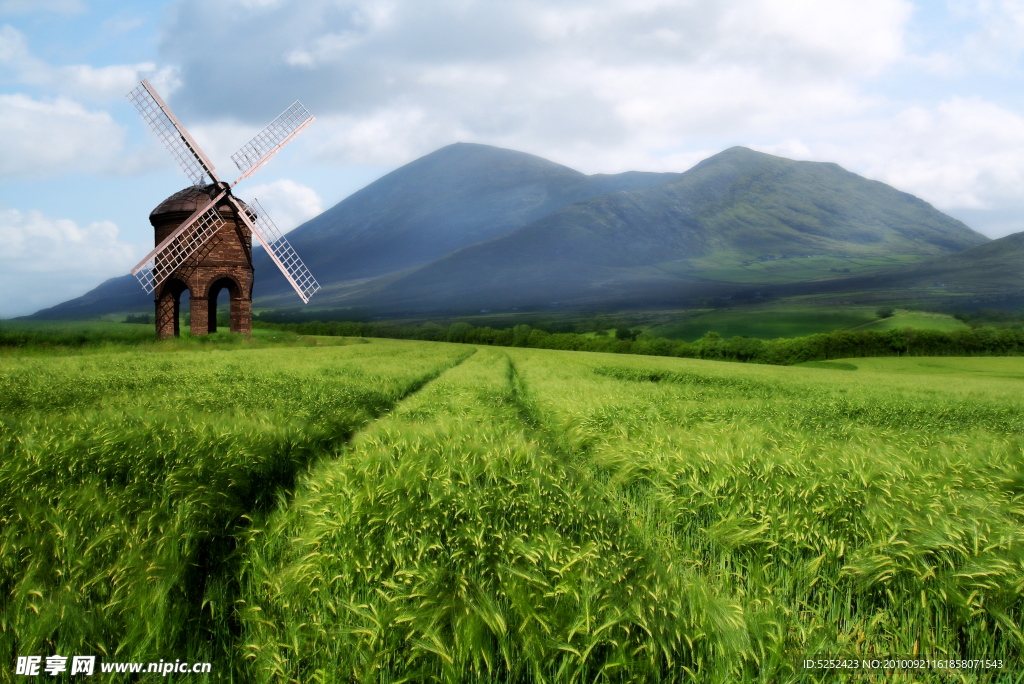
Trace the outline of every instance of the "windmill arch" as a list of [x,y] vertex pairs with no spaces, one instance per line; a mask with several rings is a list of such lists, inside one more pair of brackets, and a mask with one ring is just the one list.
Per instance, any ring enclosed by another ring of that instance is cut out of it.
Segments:
[[180,297],[185,292],[189,292],[191,301],[191,291],[186,282],[174,277],[168,277],[159,287],[156,292],[156,330],[158,339],[164,339],[180,336]]
[[229,294],[229,313],[230,319],[229,330],[236,333],[240,332],[251,334],[251,324],[246,327],[246,321],[251,319],[242,312],[243,308],[248,310],[251,316],[251,301],[241,283],[232,274],[220,274],[212,279],[206,289],[206,297],[208,309],[208,317],[207,332],[211,334],[217,332],[218,327],[217,318],[217,303],[220,293],[226,289]]

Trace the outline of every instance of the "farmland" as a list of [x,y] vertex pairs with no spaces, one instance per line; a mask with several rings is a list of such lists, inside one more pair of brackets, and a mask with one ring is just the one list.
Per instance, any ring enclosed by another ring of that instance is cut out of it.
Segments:
[[652,335],[693,342],[709,331],[715,331],[723,337],[742,336],[764,339],[783,337],[796,337],[839,330],[888,330],[896,328],[949,331],[967,329],[966,325],[949,315],[927,312],[901,310],[892,318],[877,320],[876,311],[878,307],[864,306],[827,306],[808,300],[794,301],[696,312],[657,323],[647,331]]
[[[85,653],[120,659],[184,658],[211,661],[218,676],[244,681],[836,681],[831,675],[803,672],[797,662],[814,654],[913,655],[1002,659],[1004,670],[966,673],[962,681],[1016,681],[1024,649],[1024,402],[1019,398],[1024,359],[880,358],[819,363],[819,367],[775,367],[683,359],[386,340],[332,347],[260,345],[115,347],[84,354],[56,351],[0,356],[0,647],[10,663],[16,654]],[[945,674],[920,673],[897,681],[955,681]]]
[[0,550],[0,648],[10,663],[16,654],[95,654],[113,658],[171,653],[195,661],[225,661],[230,642],[234,558],[237,534],[290,488],[300,472],[371,419],[468,352],[443,345],[396,348],[386,343],[328,348],[258,349],[245,352],[116,353],[5,358],[0,367]]

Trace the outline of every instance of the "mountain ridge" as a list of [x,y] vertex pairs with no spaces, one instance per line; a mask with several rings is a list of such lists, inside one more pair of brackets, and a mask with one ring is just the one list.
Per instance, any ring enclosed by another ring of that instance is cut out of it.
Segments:
[[[910,262],[946,256],[988,243],[988,239],[910,194],[854,174],[833,163],[795,161],[740,147],[726,149],[682,173],[634,172],[588,175],[533,155],[479,144],[455,143],[390,172],[287,235],[323,287],[312,302],[315,307],[359,306],[384,311],[422,311],[547,305],[554,301],[613,306],[677,303],[696,297],[721,296],[770,284],[844,280],[835,274],[847,260],[862,270],[885,266],[893,253]],[[34,317],[88,315],[153,306],[130,275],[107,281],[86,295],[39,312]],[[297,305],[293,291],[262,250],[254,250],[256,308],[292,308]]]
[[986,238],[916,197],[859,176],[830,163],[792,161],[743,148],[731,148],[705,160],[674,180],[650,188],[606,194],[565,207],[505,236],[463,248],[388,285],[370,299],[374,305],[437,309],[457,303],[468,308],[540,304],[545,300],[590,300],[592,291],[619,287],[627,299],[646,286],[671,292],[659,270],[679,280],[678,297],[704,296],[709,285],[694,260],[731,254],[736,264],[781,252],[803,257],[824,253],[875,257],[890,253],[923,257],[938,256],[988,242]]
[[[382,177],[291,232],[289,240],[313,272],[331,270],[344,272],[344,280],[377,276],[429,262],[468,245],[502,236],[564,206],[609,192],[647,187],[671,180],[680,174],[670,173],[634,172],[588,175],[534,155],[473,143],[454,143],[418,159]],[[288,287],[283,278],[271,276],[259,283],[260,293],[284,292]],[[255,267],[272,267],[270,260],[263,254]]]

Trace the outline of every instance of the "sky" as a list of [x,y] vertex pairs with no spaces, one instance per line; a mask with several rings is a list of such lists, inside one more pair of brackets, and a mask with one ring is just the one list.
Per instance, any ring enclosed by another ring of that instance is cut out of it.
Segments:
[[160,3],[117,0],[0,0],[0,318],[23,315],[85,293],[103,281],[127,273],[154,245],[148,214],[163,198],[190,184],[124,96],[144,77],[153,84],[226,179],[238,177],[230,156],[297,98],[318,118],[280,154],[235,190],[245,200],[257,197],[281,229],[290,230],[395,168],[453,142],[477,142],[529,152],[587,173],[682,171],[729,146],[741,145],[795,159],[836,162],[849,170],[913,193],[993,239],[1024,228],[1024,0],[316,0],[175,0]]

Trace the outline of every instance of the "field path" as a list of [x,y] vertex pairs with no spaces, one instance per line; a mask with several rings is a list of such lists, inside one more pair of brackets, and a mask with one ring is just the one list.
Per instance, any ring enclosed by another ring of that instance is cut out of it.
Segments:
[[[402,676],[417,680],[463,681],[480,678],[497,681],[552,680],[595,681],[605,668],[626,666],[639,675],[662,672],[697,647],[686,644],[680,628],[706,633],[705,642],[722,646],[721,631],[739,628],[731,605],[714,600],[689,571],[666,572],[657,553],[624,522],[616,505],[576,471],[557,442],[540,424],[507,351],[481,346],[474,355],[444,373],[356,435],[346,452],[312,470],[288,508],[280,511],[246,543],[243,579],[243,650],[251,660],[250,677],[256,681],[313,681],[319,672],[331,672],[340,681],[388,680]],[[716,624],[695,603],[711,604]]]
[[220,673],[233,667],[238,626],[233,609],[239,590],[240,546],[253,529],[290,501],[297,484],[316,465],[336,458],[361,431],[475,353],[468,346],[429,345],[384,340],[362,345],[223,350],[164,353],[133,349],[86,356],[37,354],[7,358],[0,371],[0,588],[0,651],[7,653],[117,654],[128,661],[173,655],[192,661],[217,662]]

